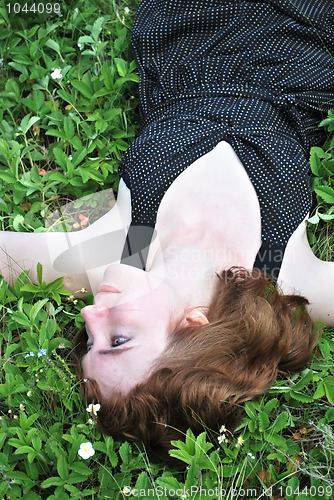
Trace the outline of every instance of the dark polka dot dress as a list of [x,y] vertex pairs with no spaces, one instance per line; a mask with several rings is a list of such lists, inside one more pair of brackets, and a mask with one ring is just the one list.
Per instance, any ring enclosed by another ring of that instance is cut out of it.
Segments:
[[[145,266],[145,251],[137,264],[128,257],[147,245],[151,236],[160,202],[167,189],[180,173],[201,156],[207,153],[223,140],[230,143],[244,166],[257,193],[261,210],[262,232],[262,246],[255,267],[265,267],[270,253],[269,271],[276,277],[287,241],[293,232],[310,210],[311,196],[308,179],[308,156],[310,147],[324,140],[318,123],[334,105],[334,2],[330,0],[207,0],[142,0],[139,5],[132,32],[132,48],[140,73],[139,91],[141,120],[141,133],[124,155],[118,172],[131,191],[132,209],[132,223],[127,244],[123,254],[123,262]],[[273,256],[276,250],[281,257]]]

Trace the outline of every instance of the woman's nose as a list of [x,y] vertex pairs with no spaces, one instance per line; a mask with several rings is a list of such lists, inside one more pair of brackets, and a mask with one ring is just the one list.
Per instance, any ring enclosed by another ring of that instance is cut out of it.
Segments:
[[87,325],[90,332],[94,338],[101,335],[106,333],[111,324],[110,315],[111,309],[104,306],[99,306],[95,304],[95,305],[86,306],[80,311]]

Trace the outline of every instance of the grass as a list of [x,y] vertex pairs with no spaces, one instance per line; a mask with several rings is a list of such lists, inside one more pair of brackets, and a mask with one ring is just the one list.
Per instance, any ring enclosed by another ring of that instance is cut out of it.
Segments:
[[[143,498],[211,498],[332,499],[334,494],[334,481],[331,475],[334,464],[333,430],[334,408],[333,330],[325,329],[310,367],[303,372],[288,379],[278,379],[267,395],[245,405],[245,417],[233,436],[226,432],[212,436],[209,429],[198,437],[189,432],[183,441],[176,442],[173,454],[185,465],[177,470],[150,460],[141,445],[115,441],[99,433],[82,400],[71,361],[71,341],[82,320],[79,310],[93,299],[77,300],[63,292],[59,281],[46,287],[41,276],[39,285],[32,287],[26,272],[22,274],[12,288],[3,279],[0,283],[1,328],[0,333],[0,499],[13,499],[126,498],[129,488]],[[117,189],[117,166],[122,154],[138,132],[137,88],[138,76],[129,51],[129,38],[136,2],[84,0],[73,0],[61,5],[61,18],[54,12],[37,16],[33,12],[9,15],[7,6],[0,7],[0,193],[1,230],[43,231],[48,216],[60,205],[106,189]],[[309,236],[316,254],[322,259],[333,260],[333,207],[334,143],[329,139],[324,147],[314,149],[311,164],[315,206],[309,227]],[[81,444],[91,442],[96,454],[82,459],[78,454]],[[324,125],[332,132],[334,120],[333,114]],[[50,77],[56,68],[61,71],[61,80]]]

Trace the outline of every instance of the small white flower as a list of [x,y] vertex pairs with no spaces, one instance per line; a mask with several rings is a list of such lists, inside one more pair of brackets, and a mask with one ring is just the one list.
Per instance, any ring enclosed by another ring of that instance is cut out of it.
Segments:
[[77,45],[80,50],[83,50],[84,46],[84,44],[78,43]]
[[225,433],[227,430],[225,426],[226,425],[222,425],[220,428],[220,432],[219,430],[220,433]]
[[127,496],[131,495],[131,488],[130,486],[126,486],[122,489],[122,493]]
[[253,460],[255,459],[255,457],[250,451],[247,455]]
[[79,449],[78,451],[79,457],[80,455],[83,459],[87,459],[91,457],[95,454],[95,451],[91,443],[90,442],[86,442],[81,444]]
[[22,403],[19,405],[19,409],[22,411],[26,410],[25,409],[25,407]]
[[91,418],[89,419],[88,419],[87,423],[93,425],[94,423],[94,422]]
[[51,77],[54,79],[58,79],[62,78],[63,74],[62,76],[61,69],[56,68],[51,74]]
[[68,158],[71,162],[73,158],[73,156],[71,155],[69,155]]
[[244,441],[242,437],[240,435],[237,440],[237,442],[236,447],[239,448],[243,445]]
[[225,434],[221,434],[223,435],[218,436],[218,443],[220,444],[224,442],[225,440]]
[[127,14],[131,11],[130,10],[129,7],[125,7],[124,9],[124,13]]
[[89,405],[86,409],[86,411],[93,414],[93,415],[97,415],[97,413],[99,410],[101,406],[100,404],[89,404]]

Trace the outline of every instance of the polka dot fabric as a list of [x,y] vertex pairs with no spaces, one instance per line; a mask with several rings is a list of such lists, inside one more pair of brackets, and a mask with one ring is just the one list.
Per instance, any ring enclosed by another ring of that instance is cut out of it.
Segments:
[[140,73],[139,95],[140,99],[141,132],[123,157],[119,171],[132,193],[132,224],[154,226],[158,208],[164,193],[179,174],[201,156],[207,153],[223,140],[231,144],[244,166],[257,192],[261,210],[263,242],[285,245],[292,233],[311,208],[311,195],[308,180],[308,160],[309,148],[323,140],[318,124],[334,104],[334,2],[327,0],[269,0],[255,1],[227,0],[142,0],[139,5],[132,32],[132,48]]

